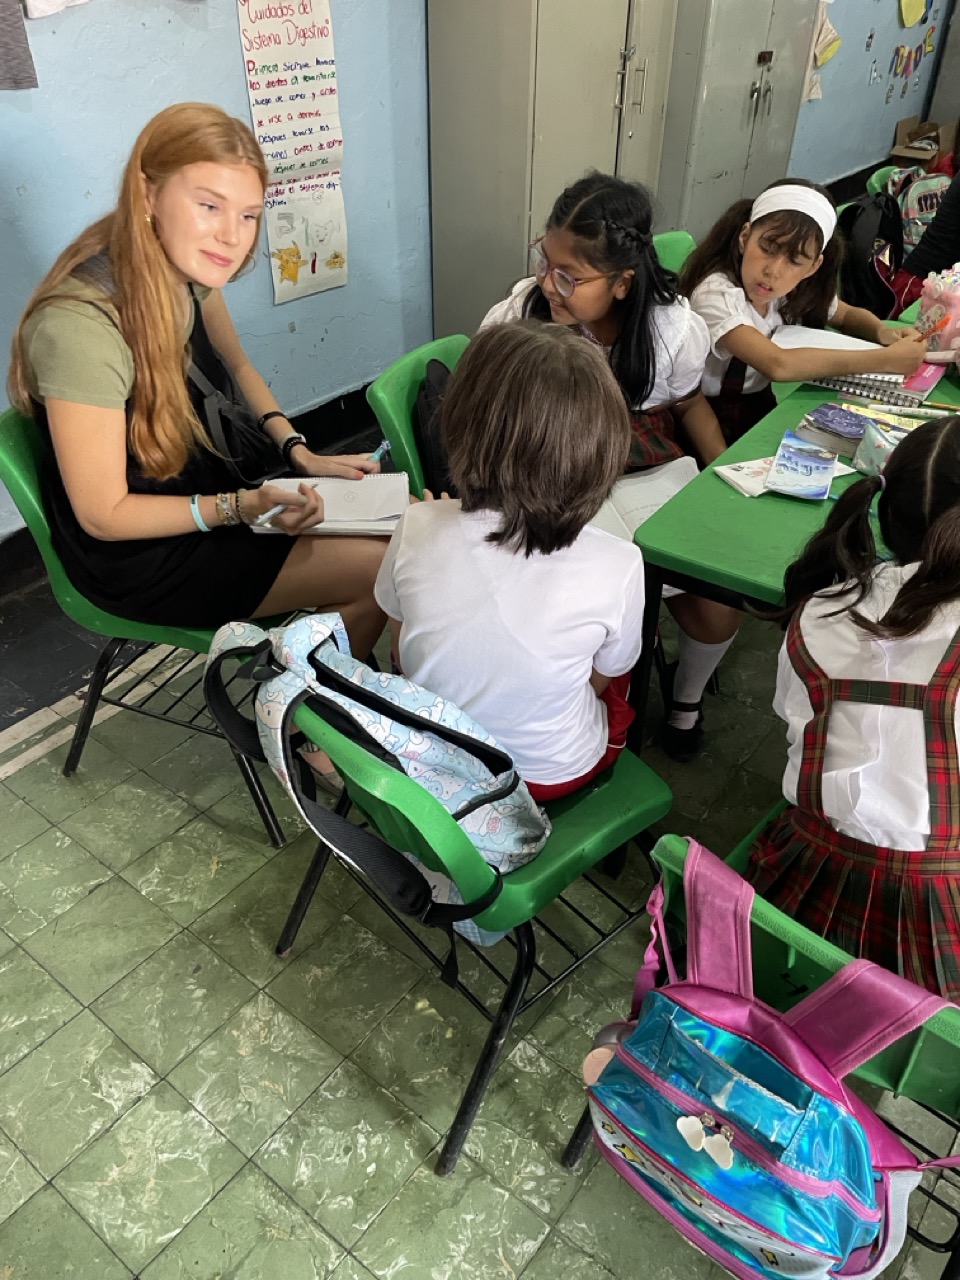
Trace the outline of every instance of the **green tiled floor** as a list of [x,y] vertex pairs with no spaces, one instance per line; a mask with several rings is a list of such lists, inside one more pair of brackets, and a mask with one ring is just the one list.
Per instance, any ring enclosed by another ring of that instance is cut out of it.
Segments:
[[[96,724],[76,778],[62,778],[63,731],[77,711],[65,705],[62,713],[41,712],[14,744],[0,739],[0,1273],[3,1280],[268,1280],[720,1280],[721,1272],[687,1246],[590,1152],[576,1174],[564,1171],[557,1158],[583,1105],[577,1070],[594,1028],[622,1014],[644,942],[641,928],[630,929],[524,1024],[495,1078],[455,1173],[438,1180],[432,1166],[487,1024],[443,985],[346,875],[331,867],[290,956],[280,960],[273,947],[314,845],[279,802],[290,841],[281,852],[271,849],[224,744],[121,713]],[[750,620],[722,669],[724,692],[707,703],[709,748],[694,766],[675,766],[653,749],[648,759],[673,785],[677,805],[662,829],[693,833],[724,851],[776,800],[784,753],[782,734],[769,708],[778,633]],[[932,1278],[941,1264],[914,1250],[903,1276]],[[60,745],[36,755],[48,737]]]

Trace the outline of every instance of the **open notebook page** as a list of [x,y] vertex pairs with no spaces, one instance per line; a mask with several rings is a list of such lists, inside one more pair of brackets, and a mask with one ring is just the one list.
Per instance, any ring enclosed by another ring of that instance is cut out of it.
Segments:
[[632,541],[637,528],[699,473],[693,458],[684,457],[647,471],[624,477],[616,483],[610,497],[589,523],[625,540]]

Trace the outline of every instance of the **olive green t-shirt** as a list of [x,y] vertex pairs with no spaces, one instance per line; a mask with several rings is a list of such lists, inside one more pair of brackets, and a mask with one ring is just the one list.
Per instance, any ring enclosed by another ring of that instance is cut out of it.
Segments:
[[[111,409],[124,408],[132,393],[135,377],[133,356],[117,325],[115,312],[106,294],[92,283],[68,277],[61,286],[62,294],[41,306],[24,325],[23,336],[28,383],[31,396],[41,403],[51,398]],[[188,342],[192,329],[193,310],[184,331],[184,342]],[[210,289],[193,286],[201,301],[209,295]]]

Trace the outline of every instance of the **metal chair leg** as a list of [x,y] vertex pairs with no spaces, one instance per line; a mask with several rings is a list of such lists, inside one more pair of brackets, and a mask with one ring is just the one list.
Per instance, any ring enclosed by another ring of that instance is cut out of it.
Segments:
[[127,641],[114,637],[106,643],[98,657],[63,769],[63,776],[71,778],[77,769],[110,669],[117,654]]
[[532,927],[529,922],[516,929],[517,957],[510,981],[439,1157],[435,1170],[438,1176],[446,1176],[454,1169],[467,1136],[481,1104],[486,1090],[502,1056],[506,1040],[515,1020],[533,972],[536,955],[536,942]]
[[258,774],[247,757],[231,747],[235,759],[242,776],[259,814],[271,843],[278,849],[283,847],[284,841],[283,831],[278,820]]
[[585,1107],[561,1157],[561,1163],[565,1168],[572,1170],[576,1168],[583,1156],[592,1134],[592,1121],[589,1107]]
[[[331,848],[325,841],[319,840],[314,856],[298,891],[297,896],[285,923],[276,947],[276,954],[283,957],[288,954],[293,945],[300,927],[321,879],[331,854]],[[341,817],[346,817],[349,813],[352,803],[345,790],[338,799],[334,812]]]

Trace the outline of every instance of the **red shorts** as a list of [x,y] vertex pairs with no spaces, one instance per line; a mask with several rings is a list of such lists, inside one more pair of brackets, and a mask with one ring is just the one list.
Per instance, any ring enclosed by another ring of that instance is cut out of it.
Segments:
[[562,797],[579,789],[615,762],[626,743],[627,732],[636,714],[628,700],[631,672],[612,679],[600,697],[607,709],[608,729],[608,742],[605,752],[593,767],[581,776],[566,782],[551,784],[526,783],[530,793],[539,804]]

